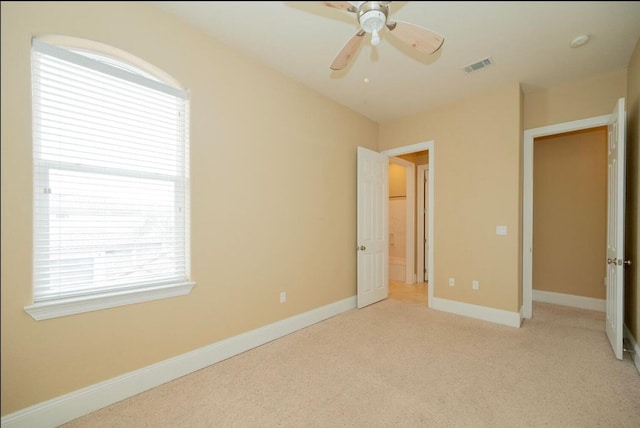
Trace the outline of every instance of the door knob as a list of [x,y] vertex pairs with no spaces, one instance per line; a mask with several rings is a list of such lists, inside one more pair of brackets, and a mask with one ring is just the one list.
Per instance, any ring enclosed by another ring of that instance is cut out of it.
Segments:
[[607,258],[607,264],[611,264],[612,262],[616,263],[610,258]]
[[625,260],[624,263],[625,266],[630,266],[632,264],[631,260]]

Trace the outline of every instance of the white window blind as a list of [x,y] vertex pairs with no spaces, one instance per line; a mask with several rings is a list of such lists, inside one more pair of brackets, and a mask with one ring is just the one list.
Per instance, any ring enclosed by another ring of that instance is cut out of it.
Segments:
[[34,303],[165,286],[189,281],[189,250],[188,100],[185,92],[148,77],[129,65],[93,54],[89,56],[63,47],[50,45],[34,39],[32,45],[33,149],[34,175]]

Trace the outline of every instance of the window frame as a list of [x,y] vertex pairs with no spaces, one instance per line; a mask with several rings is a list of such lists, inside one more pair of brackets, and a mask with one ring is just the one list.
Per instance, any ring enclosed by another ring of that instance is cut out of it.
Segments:
[[[107,45],[88,40],[64,36],[45,36],[33,39],[33,43],[45,43],[52,46],[56,49],[63,48],[73,51],[82,50],[88,53],[87,57],[95,58],[97,56],[107,60],[111,59],[129,66],[129,72],[133,70],[146,80],[152,79],[160,85],[184,94],[185,110],[184,139],[184,166],[182,178],[184,201],[184,221],[183,226],[184,244],[185,280],[153,285],[146,284],[115,291],[111,290],[73,297],[58,298],[39,301],[25,307],[25,311],[36,320],[40,320],[139,303],[189,294],[196,282],[191,281],[190,264],[190,192],[189,169],[189,100],[188,93],[178,85],[176,80],[158,68],[126,52]],[[36,218],[36,205],[33,206],[34,222]],[[52,168],[44,162],[42,168]],[[34,140],[32,151],[36,149]],[[35,259],[31,259],[33,263],[35,268]]]

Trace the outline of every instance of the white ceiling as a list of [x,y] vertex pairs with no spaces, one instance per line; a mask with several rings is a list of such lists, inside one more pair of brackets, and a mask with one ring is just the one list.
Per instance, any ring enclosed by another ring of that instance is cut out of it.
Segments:
[[[368,34],[358,53],[345,70],[333,71],[328,68],[336,55],[359,28],[355,14],[325,6],[323,2],[233,1],[164,1],[150,3],[187,21],[234,48],[261,61],[306,86],[378,122],[394,119],[439,106],[503,84],[520,82],[525,93],[547,88],[573,80],[586,78],[626,67],[640,34],[640,2],[571,1],[545,2],[536,1],[510,2],[395,1],[391,3],[390,19],[416,24],[444,36],[444,45],[435,55],[423,56],[412,52],[387,31],[382,32],[380,46],[372,47]],[[470,74],[464,72],[463,67],[490,56],[495,64]],[[570,42],[582,33],[590,36],[590,42],[579,48],[570,48]]]

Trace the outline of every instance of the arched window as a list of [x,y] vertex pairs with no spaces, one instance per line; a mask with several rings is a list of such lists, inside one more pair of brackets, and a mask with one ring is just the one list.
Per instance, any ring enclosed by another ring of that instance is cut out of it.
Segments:
[[165,76],[155,75],[153,66],[140,67],[144,62],[124,53],[111,49],[111,54],[105,54],[104,45],[75,39],[61,39],[75,43],[32,39],[33,164],[34,168],[33,291],[34,304],[25,308],[35,319],[42,319],[188,293],[193,285],[190,279],[189,242],[189,198],[188,95]]

